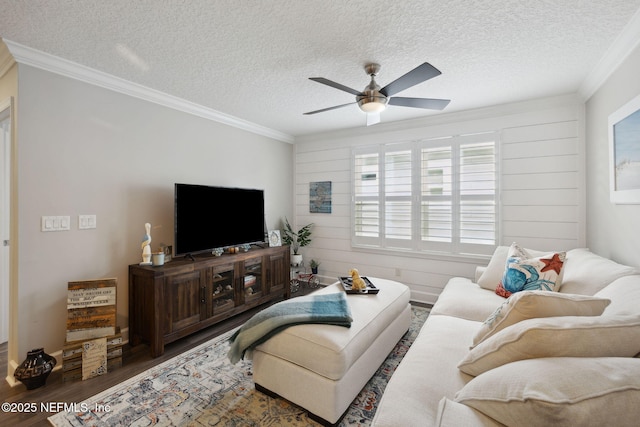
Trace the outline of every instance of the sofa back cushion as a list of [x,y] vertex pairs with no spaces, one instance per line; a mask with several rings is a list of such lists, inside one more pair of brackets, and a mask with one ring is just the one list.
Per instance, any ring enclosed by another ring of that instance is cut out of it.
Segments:
[[632,267],[619,264],[611,260],[595,254],[584,248],[568,250],[563,268],[562,284],[558,292],[587,295],[593,295],[607,286],[618,278],[639,273],[636,269]]
[[640,313],[640,275],[629,275],[617,279],[594,295],[596,297],[609,299],[612,303],[604,310],[603,315],[618,315],[627,314],[631,315]]
[[640,353],[640,314],[632,316],[619,315],[603,316],[572,316],[540,318],[524,320],[506,328],[475,346],[457,366],[461,371],[474,376],[514,361],[547,357],[632,357]]
[[477,281],[477,284],[481,287],[488,290],[494,291],[501,280],[504,273],[509,247],[510,246],[497,246],[488,264]]
[[512,295],[486,319],[475,336],[473,343],[473,347],[509,326],[524,320],[535,318],[563,316],[599,316],[610,303],[608,299],[589,296],[543,291],[523,291]]
[[578,358],[562,357],[524,360],[499,367],[474,378],[456,394],[455,401],[470,406],[504,425],[550,426],[579,426],[584,427],[614,425],[618,427],[637,426],[640,418],[640,367],[640,358]]

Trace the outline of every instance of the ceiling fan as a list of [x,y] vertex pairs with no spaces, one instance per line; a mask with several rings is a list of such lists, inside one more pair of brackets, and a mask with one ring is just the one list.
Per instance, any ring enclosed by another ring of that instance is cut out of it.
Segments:
[[380,119],[379,113],[389,105],[438,110],[442,110],[449,104],[450,100],[444,99],[422,98],[394,97],[393,95],[441,74],[441,72],[430,64],[426,62],[381,88],[375,81],[381,65],[373,63],[365,65],[365,72],[371,77],[371,81],[361,92],[343,85],[321,77],[313,77],[309,79],[349,93],[356,96],[355,102],[335,106],[304,113],[305,115],[309,115],[337,109],[357,103],[360,109],[367,114],[367,126],[378,123]]

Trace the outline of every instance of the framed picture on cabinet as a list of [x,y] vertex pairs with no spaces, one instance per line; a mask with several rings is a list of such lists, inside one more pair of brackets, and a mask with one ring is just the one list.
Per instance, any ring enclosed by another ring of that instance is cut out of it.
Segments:
[[610,199],[613,204],[640,204],[640,95],[630,101],[618,110],[610,115],[608,119],[610,171]]
[[268,236],[269,246],[271,247],[282,246],[282,242],[280,232],[280,230],[269,230],[268,232]]

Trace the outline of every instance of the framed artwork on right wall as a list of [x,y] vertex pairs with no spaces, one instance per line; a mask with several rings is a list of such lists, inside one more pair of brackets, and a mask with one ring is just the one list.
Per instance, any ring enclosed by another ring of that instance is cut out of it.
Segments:
[[615,204],[640,204],[640,94],[609,116],[608,124],[609,138],[610,186],[610,201]]

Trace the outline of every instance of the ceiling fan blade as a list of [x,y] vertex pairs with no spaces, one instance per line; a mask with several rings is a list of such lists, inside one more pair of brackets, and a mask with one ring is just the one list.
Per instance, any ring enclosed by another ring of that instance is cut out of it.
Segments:
[[367,122],[366,125],[369,126],[374,125],[380,122],[380,113],[368,113],[366,114],[367,118]]
[[338,89],[352,94],[357,96],[362,94],[361,92],[343,85],[321,77],[311,77],[309,79],[329,86]]
[[326,108],[309,112],[303,113],[305,115],[309,115],[319,113],[336,109],[355,104],[357,102],[352,102],[350,103],[344,104]]
[[418,98],[397,97],[393,97],[389,99],[388,104],[391,105],[426,109],[441,110],[445,108],[450,102],[450,100],[444,99]]
[[426,62],[393,81],[380,90],[380,92],[389,97],[408,88],[428,80],[441,74],[441,72],[430,64]]

